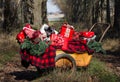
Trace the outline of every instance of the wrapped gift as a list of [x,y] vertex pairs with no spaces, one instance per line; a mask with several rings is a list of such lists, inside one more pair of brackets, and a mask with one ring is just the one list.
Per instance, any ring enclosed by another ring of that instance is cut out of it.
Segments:
[[89,38],[93,37],[95,35],[94,32],[80,32],[80,36],[82,37]]
[[64,43],[64,37],[63,36],[59,34],[60,35],[54,34],[53,33],[50,37],[51,43],[51,45],[56,46],[62,46]]
[[30,39],[34,37],[34,33],[37,32],[35,30],[27,27],[23,27],[23,29],[25,33]]
[[72,37],[74,33],[74,27],[68,24],[63,24],[61,27],[60,34],[69,39],[69,40],[73,38]]
[[68,42],[68,38],[64,37],[60,34],[56,35],[58,34],[52,34],[50,38],[51,42],[51,45],[56,46],[59,48],[59,46],[62,50],[66,50],[67,48]]
[[16,39],[19,41],[17,42],[23,43],[25,38],[25,34],[23,30],[19,33],[18,32]]
[[29,37],[29,40],[30,38],[33,42],[37,43],[41,40],[40,36],[41,38],[41,32],[39,30],[35,30],[30,27],[30,25],[25,25],[28,27],[23,27],[23,30],[27,37]]

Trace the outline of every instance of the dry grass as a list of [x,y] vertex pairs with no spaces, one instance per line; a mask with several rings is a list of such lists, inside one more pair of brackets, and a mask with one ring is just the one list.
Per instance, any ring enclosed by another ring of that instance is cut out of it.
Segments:
[[15,34],[9,34],[1,33],[0,35],[1,39],[0,40],[0,49],[3,49],[1,50],[6,49],[12,49],[10,48],[14,49],[13,48],[15,49],[17,47],[16,36]]
[[120,49],[120,39],[108,39],[104,40],[102,44],[103,44],[103,47],[105,50],[116,51],[119,49]]
[[16,33],[12,32],[14,33],[8,34],[4,33],[0,33],[0,62],[1,64],[6,62],[10,60],[12,56],[14,56],[17,52],[18,54],[18,45],[16,41]]

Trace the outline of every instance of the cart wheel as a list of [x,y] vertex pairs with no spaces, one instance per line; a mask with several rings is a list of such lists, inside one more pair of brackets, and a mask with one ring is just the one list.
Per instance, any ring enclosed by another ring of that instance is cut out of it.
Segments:
[[66,54],[60,54],[55,57],[55,61],[56,63],[55,64],[58,69],[59,67],[63,69],[71,69],[73,73],[74,72],[75,72],[77,67],[76,66],[76,62],[75,61],[70,55]]

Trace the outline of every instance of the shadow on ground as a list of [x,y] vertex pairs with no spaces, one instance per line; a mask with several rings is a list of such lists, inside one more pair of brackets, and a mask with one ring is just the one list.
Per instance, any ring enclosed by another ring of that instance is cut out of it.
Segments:
[[10,75],[15,76],[14,80],[15,79],[17,81],[25,81],[23,80],[27,81],[31,81],[34,80],[43,76],[45,76],[52,71],[54,70],[52,69],[43,69],[45,70],[33,71],[34,70],[30,71],[32,70],[22,71],[15,71],[10,73]]
[[15,80],[19,80],[17,81],[21,80],[25,80],[30,81],[35,80],[35,79],[40,77],[41,75],[36,71],[32,71],[28,70],[30,71],[17,71],[10,73],[10,75],[15,76]]

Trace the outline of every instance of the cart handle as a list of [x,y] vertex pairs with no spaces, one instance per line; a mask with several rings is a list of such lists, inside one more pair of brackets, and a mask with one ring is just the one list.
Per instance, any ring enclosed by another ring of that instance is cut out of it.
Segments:
[[101,43],[102,40],[106,33],[110,27],[110,24],[108,23],[96,23],[90,28],[89,32],[93,30],[92,29],[96,26],[94,25],[101,24],[107,24],[108,25],[104,32],[103,33],[101,37],[98,42]]

